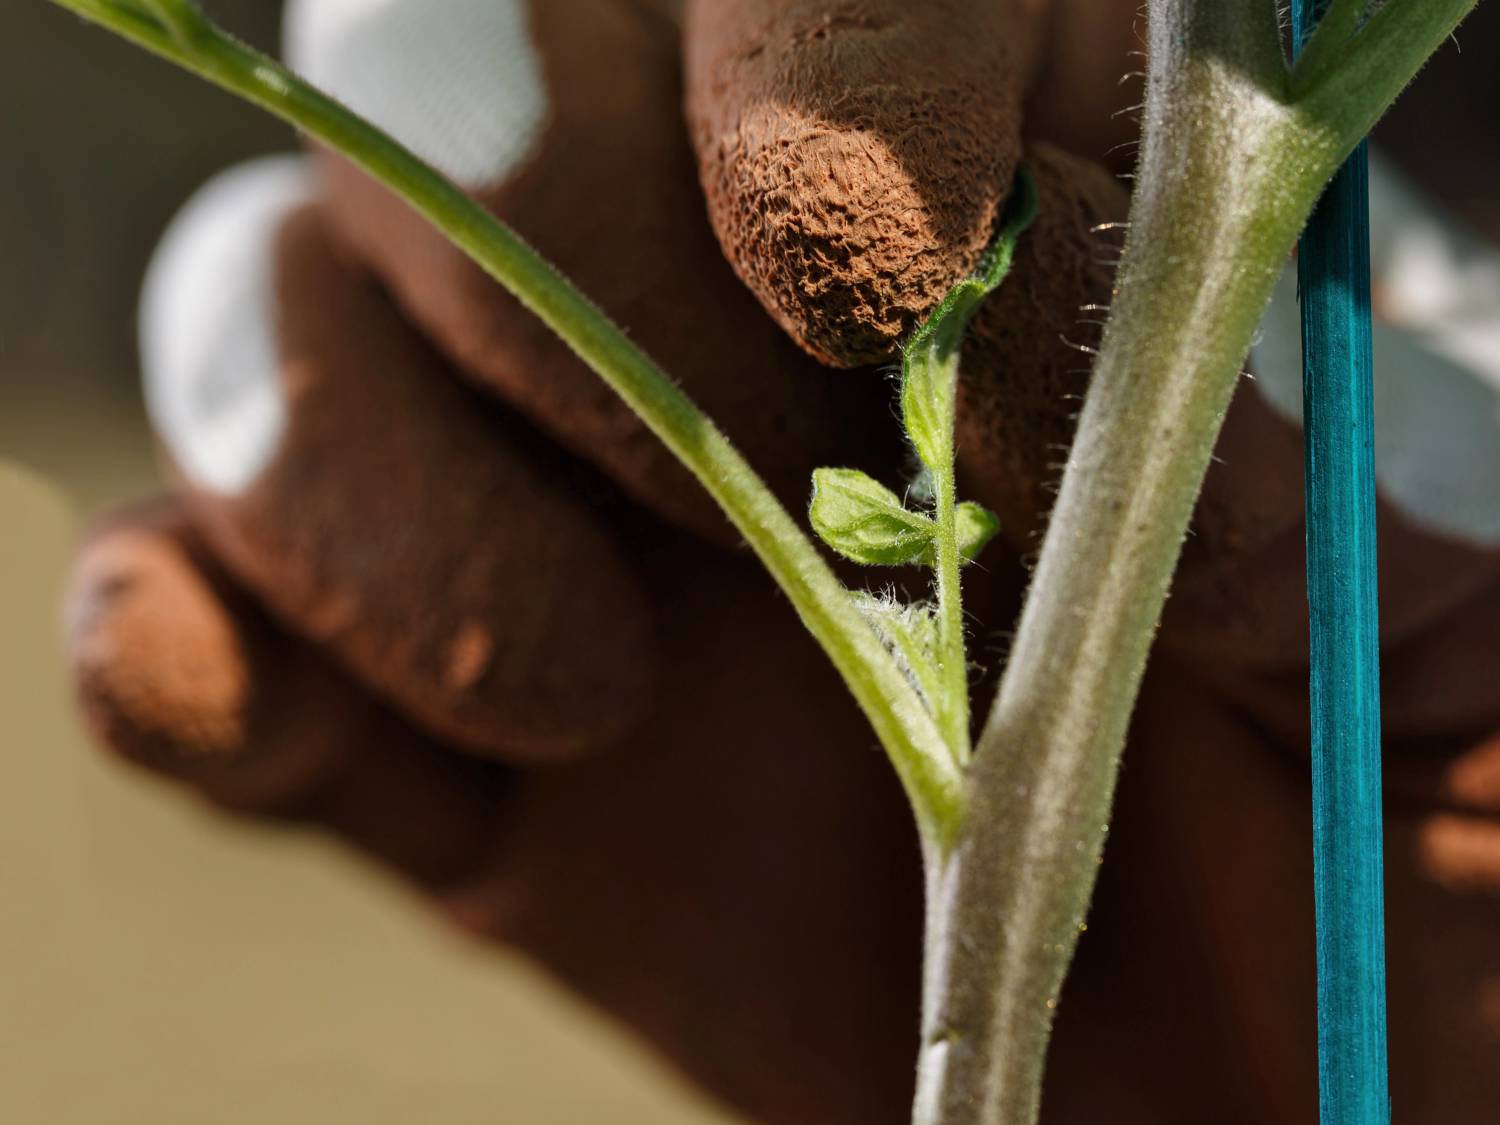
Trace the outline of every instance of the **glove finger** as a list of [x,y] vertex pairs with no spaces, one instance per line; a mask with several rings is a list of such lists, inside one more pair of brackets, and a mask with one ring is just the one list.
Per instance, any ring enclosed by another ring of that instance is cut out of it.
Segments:
[[361,680],[429,731],[474,751],[519,757],[549,757],[583,750],[619,735],[646,707],[655,667],[649,613],[636,575],[590,511],[552,480],[544,451],[522,447],[527,437],[491,404],[461,386],[370,280],[334,252],[319,212],[303,203],[311,188],[302,161],[282,159],[230,172],[206,188],[169,230],[150,269],[142,309],[143,353],[151,415],[183,480],[185,501],[214,552],[289,628],[323,645]]
[[772,316],[812,355],[843,367],[885,361],[953,285],[975,269],[994,232],[1021,154],[1021,99],[1037,50],[1039,4],[1023,0],[736,0],[689,0],[685,28],[688,116],[710,214],[727,258]]
[[447,753],[363,693],[314,648],[280,631],[212,560],[180,504],[165,500],[118,513],[93,531],[77,560],[67,599],[67,648],[83,715],[100,741],[128,761],[188,787],[219,806],[246,814],[320,823],[417,881],[433,885],[465,876],[488,839],[503,771]]
[[[424,7],[387,0],[296,0],[287,10],[287,56],[300,71],[394,133],[516,228],[633,336],[727,432],[781,497],[802,504],[818,464],[869,463],[883,442],[892,461],[900,454],[884,397],[811,363],[769,322],[723,260],[706,219],[681,115],[679,40],[675,23],[626,0],[592,4],[581,21],[578,6],[531,0],[480,0],[450,5],[437,20]],[[333,221],[342,239],[388,284],[398,303],[467,374],[508,401],[563,445],[606,471],[635,499],[676,524],[731,543],[735,538],[709,497],[623,403],[544,326],[402,202],[344,160],[324,155],[321,163]]]

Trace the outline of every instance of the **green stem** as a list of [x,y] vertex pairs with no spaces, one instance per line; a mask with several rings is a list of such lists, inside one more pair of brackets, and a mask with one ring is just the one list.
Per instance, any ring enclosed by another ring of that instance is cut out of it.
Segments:
[[[1053,1015],[1091,895],[1106,835],[1118,763],[1147,657],[1193,508],[1243,360],[1273,286],[1321,189],[1366,130],[1455,21],[1460,0],[1438,0],[1418,22],[1413,3],[1395,0],[1363,30],[1361,50],[1393,69],[1357,80],[1333,73],[1301,103],[1293,100],[1272,0],[1157,0],[1149,8],[1148,94],[1130,231],[1117,278],[1117,296],[1005,675],[969,770],[969,812],[954,850],[928,860],[928,943],[924,985],[923,1043],[914,1120],[921,1125],[1029,1125],[1037,1119],[1044,1058]],[[1397,26],[1414,42],[1393,41]]]
[[960,767],[967,764],[971,755],[970,708],[961,585],[962,558],[958,540],[955,451],[955,434],[960,357],[967,328],[985,298],[1003,282],[1012,267],[1017,242],[1035,218],[1037,203],[1035,186],[1027,172],[1020,170],[996,238],[977,274],[958,283],[908,342],[903,353],[902,412],[907,434],[933,482],[935,528],[933,562],[936,578],[938,636],[936,652],[938,687],[933,703],[940,725]]
[[977,280],[968,280],[955,289],[904,350],[902,402],[908,433],[932,481],[934,549],[932,560],[936,581],[937,611],[936,659],[938,687],[932,702],[938,723],[959,767],[970,758],[969,704],[956,513],[955,425],[959,360],[965,328],[988,289]]
[[[966,650],[961,589],[961,565],[956,526],[956,476],[951,449],[947,464],[932,470],[935,506],[934,515],[936,526],[934,563],[938,609],[939,669],[942,705],[939,724],[959,764],[965,764],[970,757],[969,700]],[[957,368],[956,356],[950,381],[956,390]],[[954,420],[950,415],[947,431],[952,432]]]
[[[189,8],[173,5],[178,18],[169,27],[135,7],[95,0],[53,0],[262,107],[353,160],[413,206],[553,330],[620,395],[709,491],[767,568],[842,675],[888,753],[912,803],[923,839],[942,848],[960,823],[963,809],[962,780],[951,750],[917,694],[812,543],[723,434],[623,332],[526,243],[463,192],[384,133],[265,56],[236,41]],[[181,13],[190,12],[197,22],[184,28]]]

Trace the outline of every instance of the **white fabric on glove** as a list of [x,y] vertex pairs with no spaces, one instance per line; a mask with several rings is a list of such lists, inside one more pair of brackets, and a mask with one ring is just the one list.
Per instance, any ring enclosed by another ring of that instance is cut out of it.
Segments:
[[549,107],[543,70],[531,37],[525,0],[290,0],[284,16],[284,54],[289,66],[309,81],[392,134],[400,142],[464,187],[478,188],[502,182],[526,161],[543,130]]
[[280,156],[254,161],[220,174],[203,187],[173,221],[156,250],[144,281],[139,324],[146,402],[153,425],[177,465],[195,487],[235,496],[250,487],[274,455],[287,421],[274,328],[273,256],[275,231],[287,212],[314,193],[312,179],[303,157]]
[[[1372,152],[1370,166],[1376,473],[1381,492],[1415,522],[1431,531],[1489,546],[1500,544],[1500,253],[1444,214],[1385,160]],[[1290,264],[1279,281],[1251,359],[1261,393],[1283,414],[1300,423],[1302,408],[1300,331],[1295,266]]]

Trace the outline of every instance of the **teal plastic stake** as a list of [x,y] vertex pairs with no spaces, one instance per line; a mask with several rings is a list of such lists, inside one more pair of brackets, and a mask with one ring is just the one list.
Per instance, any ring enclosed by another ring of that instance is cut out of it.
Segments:
[[[1322,197],[1300,242],[1299,265],[1303,352],[1307,571],[1311,640],[1311,714],[1320,1114],[1321,1125],[1387,1125],[1390,1119],[1387,1067],[1377,576],[1367,164],[1366,146],[1362,142]],[[1294,52],[1309,38],[1325,5],[1314,0],[1292,0]]]

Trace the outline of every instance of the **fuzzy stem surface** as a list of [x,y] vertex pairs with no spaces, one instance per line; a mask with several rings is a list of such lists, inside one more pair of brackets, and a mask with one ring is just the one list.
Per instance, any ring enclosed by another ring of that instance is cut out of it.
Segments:
[[[1380,14],[1422,35],[1399,46],[1371,19],[1362,50],[1380,54],[1381,77],[1356,88],[1338,70],[1302,102],[1294,97],[1272,0],[1158,0],[1149,6],[1148,89],[1136,189],[1115,302],[1005,675],[969,768],[969,810],[954,849],[928,858],[928,922],[922,1040],[914,1118],[917,1125],[1030,1125],[1038,1119],[1046,1044],[1102,856],[1118,765],[1144,669],[1192,511],[1243,361],[1274,284],[1323,185],[1454,22],[1459,3],[1442,0],[1419,22],[1406,0],[1395,0]],[[1328,105],[1330,88],[1348,101],[1335,110]]]
[[[970,756],[970,713],[966,648],[961,593],[961,565],[956,529],[956,475],[951,453],[947,464],[933,471],[936,531],[935,571],[939,624],[939,673],[943,682],[942,708],[938,723],[959,764],[966,763]],[[955,363],[952,381],[956,384],[957,372]]]

